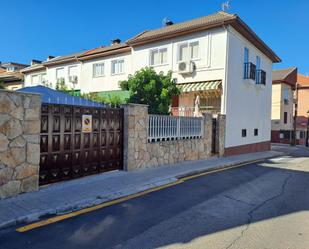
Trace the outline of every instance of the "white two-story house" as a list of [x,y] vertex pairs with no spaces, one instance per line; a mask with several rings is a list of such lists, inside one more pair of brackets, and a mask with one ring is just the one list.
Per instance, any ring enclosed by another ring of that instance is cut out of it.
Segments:
[[144,66],[152,66],[158,72],[171,70],[182,92],[180,96],[173,101],[173,112],[179,115],[191,115],[198,95],[200,99],[200,107],[202,111],[226,114],[226,154],[230,155],[239,153],[266,150],[270,148],[271,115],[272,63],[280,62],[280,58],[237,16],[223,12],[219,12],[212,15],[177,24],[172,24],[161,29],[145,31],[126,42],[132,47],[132,62],[133,72]]
[[69,67],[76,67],[78,82],[74,87],[82,92],[102,92],[119,90],[119,82],[143,67],[152,67],[158,72],[172,72],[182,93],[173,99],[173,115],[192,115],[197,95],[200,100],[200,111],[206,112],[226,114],[226,135],[225,140],[226,154],[230,155],[242,152],[249,152],[266,150],[270,149],[271,115],[272,63],[280,62],[280,58],[236,15],[229,14],[225,12],[219,12],[208,16],[176,24],[169,22],[165,26],[158,29],[145,31],[130,39],[125,43],[116,42],[110,46],[90,50],[72,55],[67,59],[56,58],[43,63],[46,69],[47,80],[54,85],[58,78],[66,77],[70,79]]

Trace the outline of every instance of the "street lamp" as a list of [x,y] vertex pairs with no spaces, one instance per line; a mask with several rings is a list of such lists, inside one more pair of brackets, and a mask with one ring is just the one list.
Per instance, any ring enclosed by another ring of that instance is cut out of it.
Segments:
[[307,112],[307,125],[306,140],[306,147],[309,147],[309,140],[308,142],[309,138],[309,109]]

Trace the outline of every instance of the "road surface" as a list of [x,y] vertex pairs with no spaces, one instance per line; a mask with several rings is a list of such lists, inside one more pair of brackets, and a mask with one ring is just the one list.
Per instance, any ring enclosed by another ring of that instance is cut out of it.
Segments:
[[0,249],[40,249],[64,249],[77,248],[83,249],[104,248],[146,249],[152,248],[233,249],[237,248],[276,249],[309,249],[309,150],[300,148],[285,148],[288,155],[258,163],[248,165],[203,176],[189,180],[177,185],[111,206],[23,233],[16,232],[14,228],[0,231]]

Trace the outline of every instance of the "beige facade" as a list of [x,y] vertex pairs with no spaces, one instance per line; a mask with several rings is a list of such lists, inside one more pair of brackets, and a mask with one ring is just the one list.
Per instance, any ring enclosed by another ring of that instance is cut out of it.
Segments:
[[10,90],[17,90],[23,87],[24,77],[24,75],[19,71],[29,65],[26,65],[12,62],[2,63],[0,61],[0,82],[3,82],[4,84],[5,89]]
[[297,68],[293,67],[285,69],[275,70],[272,73],[272,113],[271,117],[272,121],[271,132],[271,142],[287,143],[291,143],[293,140],[294,116],[295,97],[295,93],[297,77]]
[[298,116],[300,116],[307,117],[309,109],[309,76],[298,74],[297,80],[298,86]]
[[276,84],[272,86],[272,130],[280,131],[281,130],[292,130],[293,128],[293,95],[294,93],[292,87],[289,85],[283,83],[281,84]]

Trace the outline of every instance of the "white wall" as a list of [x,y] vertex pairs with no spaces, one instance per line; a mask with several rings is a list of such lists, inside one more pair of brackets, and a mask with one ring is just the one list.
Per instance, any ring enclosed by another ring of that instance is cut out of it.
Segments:
[[77,84],[75,84],[75,89],[81,89],[81,75],[82,67],[81,62],[72,62],[70,63],[61,65],[49,66],[47,68],[47,75],[48,83],[52,84],[53,87],[55,87],[57,82],[56,73],[57,69],[59,69],[63,68],[64,72],[64,77],[65,83],[69,88],[73,88],[74,86],[69,80],[69,67],[76,67],[76,72],[78,79]]
[[47,77],[46,70],[43,69],[43,70],[33,72],[25,74],[24,79],[24,86],[26,87],[33,86],[37,85],[37,84],[33,82],[33,77],[36,77],[41,80],[38,81],[41,81],[42,77]]
[[[125,53],[112,56],[100,58],[83,62],[82,66],[81,83],[81,88],[82,92],[95,92],[115,90],[119,90],[119,81],[125,80],[129,77],[127,76],[132,73],[131,62],[131,53]],[[116,59],[124,59],[124,72],[116,75],[112,75],[111,66],[112,68],[112,60]],[[93,65],[97,63],[104,63],[104,76],[97,77],[93,77]]]
[[[215,29],[210,31],[205,31],[161,41],[136,47],[133,48],[132,55],[132,66],[133,72],[150,65],[150,51],[155,48],[167,48],[167,63],[163,65],[154,66],[154,69],[158,72],[162,72],[166,73],[171,70],[173,73],[173,77],[177,79],[177,83],[185,83],[202,81],[224,79],[225,55],[226,33],[224,29]],[[192,75],[184,76],[178,73],[178,64],[177,57],[179,44],[186,42],[194,42],[199,41],[199,58],[194,61],[196,65],[196,72]]]
[[[119,81],[127,79],[129,74],[133,74],[140,69],[150,65],[150,50],[155,48],[162,47],[167,48],[167,63],[163,65],[153,66],[157,72],[162,72],[166,73],[171,70],[173,73],[173,77],[177,79],[177,84],[213,80],[224,80],[225,76],[226,40],[226,31],[222,28],[206,31],[174,38],[167,40],[136,47],[132,48],[132,53],[127,53],[110,56],[82,62],[75,62],[67,64],[47,67],[47,80],[55,87],[56,81],[56,70],[59,68],[64,68],[65,82],[70,88],[73,85],[69,83],[68,72],[68,66],[78,66],[78,83],[74,89],[81,89],[82,92],[94,92],[115,90],[119,90]],[[178,73],[178,45],[187,42],[194,42],[199,41],[199,58],[193,60],[196,65],[196,71],[191,75],[185,76]],[[124,68],[124,74],[111,75],[111,61],[115,59],[121,59],[122,57],[125,61]],[[93,77],[93,64],[102,62],[105,64],[105,75],[101,77]]]
[[[261,142],[270,141],[271,127],[271,105],[272,83],[272,61],[261,52],[248,41],[237,33],[234,29],[230,28],[230,32],[228,32],[228,53],[227,86],[226,121],[226,147],[230,147]],[[243,79],[244,71],[244,49],[245,47],[249,48],[249,61],[256,64],[256,55],[260,56],[261,60],[261,69],[266,71],[266,87],[264,88],[259,85],[253,84],[249,84]],[[242,129],[247,129],[247,137],[242,137],[241,133]],[[258,136],[254,136],[254,129],[257,128],[259,132]]]

